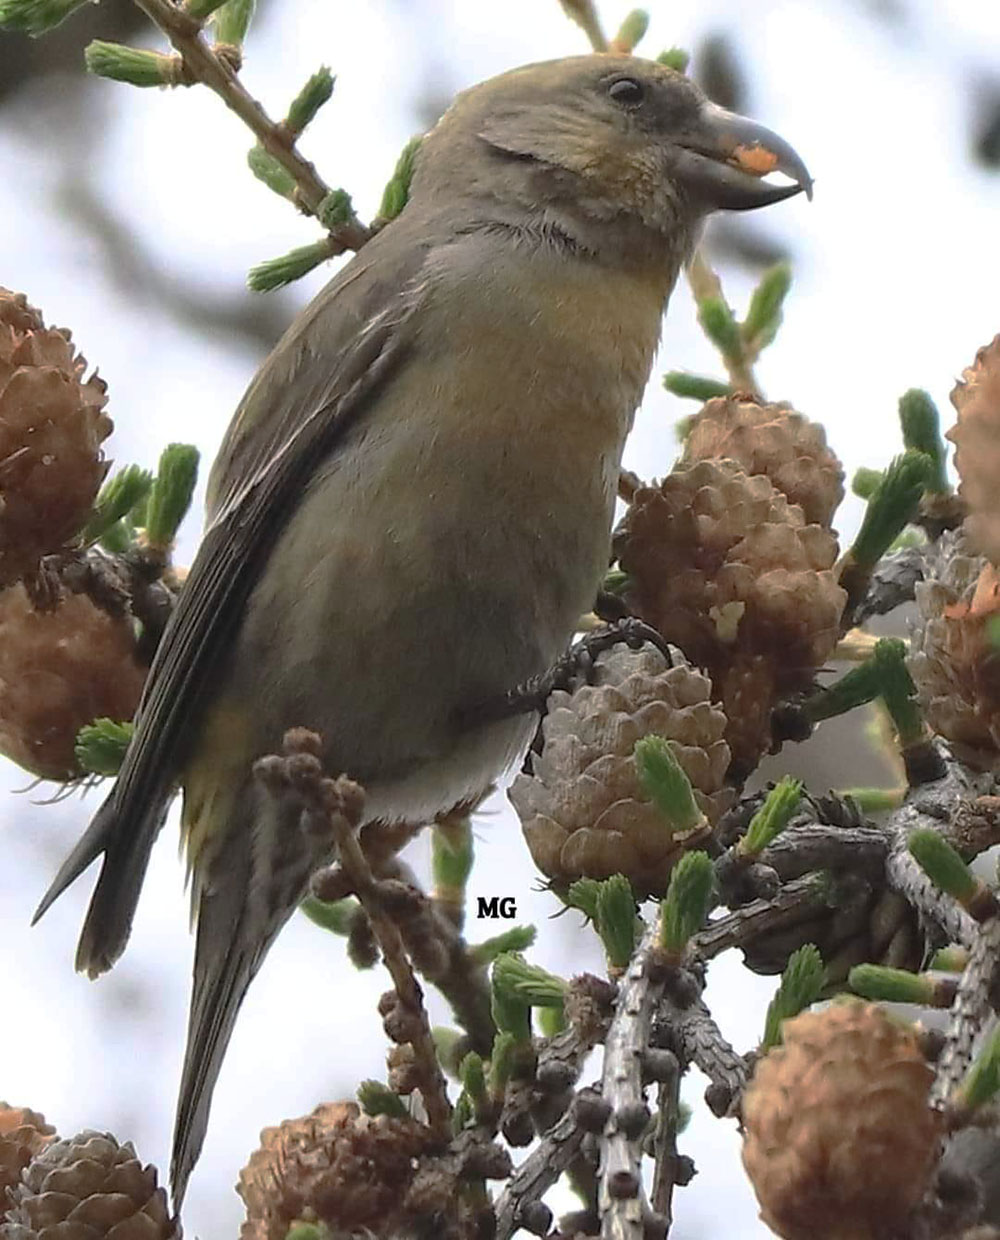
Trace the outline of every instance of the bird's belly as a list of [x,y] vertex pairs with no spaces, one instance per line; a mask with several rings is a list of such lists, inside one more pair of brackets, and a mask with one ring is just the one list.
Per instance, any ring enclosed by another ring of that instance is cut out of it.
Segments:
[[[540,519],[529,491],[536,483],[512,461],[464,457],[465,469],[433,485],[411,443],[369,435],[345,447],[333,466],[315,480],[281,535],[255,591],[227,672],[224,700],[243,699],[258,753],[274,748],[288,727],[305,726],[322,734],[330,770],[348,773],[366,786],[372,817],[427,817],[482,793],[526,746],[534,727],[535,715],[473,726],[467,716],[551,665],[572,635],[577,616],[592,605],[595,587],[607,560],[615,462],[592,462],[589,474],[563,489],[550,477],[548,503]],[[396,458],[407,456],[410,477]]]
[[423,823],[460,805],[475,804],[497,779],[522,756],[531,740],[538,718],[532,713],[496,723],[466,730],[435,756],[425,755],[406,772],[393,776],[372,776],[366,783],[365,817],[370,821]]

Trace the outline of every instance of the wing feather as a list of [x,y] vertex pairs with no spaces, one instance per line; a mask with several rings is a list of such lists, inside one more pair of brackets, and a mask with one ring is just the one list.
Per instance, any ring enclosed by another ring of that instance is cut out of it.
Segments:
[[[210,487],[211,521],[152,664],[138,712],[136,730],[114,787],[39,905],[36,918],[103,852],[105,858],[82,931],[76,966],[94,977],[114,964],[127,941],[149,854],[175,789],[188,735],[217,668],[240,623],[242,610],[287,517],[319,461],[327,459],[391,374],[403,363],[413,338],[412,325],[425,288],[419,276],[429,244],[414,244],[388,227],[304,311],[248,389],[222,446]],[[401,264],[384,252],[392,242],[408,256]],[[377,273],[392,270],[391,284]]]

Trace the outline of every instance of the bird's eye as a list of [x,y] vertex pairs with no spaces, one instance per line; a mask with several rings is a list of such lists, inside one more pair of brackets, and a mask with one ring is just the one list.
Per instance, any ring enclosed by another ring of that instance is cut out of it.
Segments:
[[634,79],[628,78],[622,78],[612,81],[608,87],[608,94],[615,102],[624,106],[633,107],[641,104],[644,98],[644,89],[641,83]]

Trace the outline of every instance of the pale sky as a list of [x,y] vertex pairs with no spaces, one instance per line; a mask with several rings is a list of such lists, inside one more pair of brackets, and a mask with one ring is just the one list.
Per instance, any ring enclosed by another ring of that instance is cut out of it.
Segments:
[[[997,243],[1000,178],[969,164],[963,80],[1000,70],[1000,26],[994,5],[980,0],[916,0],[901,31],[869,19],[860,0],[654,0],[645,52],[695,44],[700,32],[728,32],[746,57],[754,114],[801,151],[817,181],[812,205],[800,197],[761,214],[756,225],[792,246],[796,278],[782,331],[758,369],[766,391],[822,421],[848,468],[882,464],[899,448],[895,401],[909,386],[927,387],[948,417],[947,395],[958,373],[999,329],[1000,249]],[[91,884],[81,880],[34,931],[27,928],[32,908],[97,798],[40,806],[45,787],[3,800],[0,952],[5,1018],[0,1024],[0,1098],[44,1111],[66,1136],[82,1127],[109,1128],[165,1170],[184,1038],[190,963],[186,902],[173,820],[156,847],[128,952],[110,976],[93,985],[72,972],[72,954]],[[349,188],[363,217],[372,214],[425,87],[448,92],[520,63],[586,50],[581,36],[552,1],[280,0],[251,31],[243,79],[276,115],[320,62],[338,73],[335,97],[313,124],[303,146],[328,181]],[[195,441],[209,459],[259,359],[220,340],[193,337],[150,304],[123,303],[92,248],[67,229],[47,193],[58,177],[44,129],[8,109],[0,114],[5,196],[0,234],[0,284],[22,291],[55,322],[71,326],[82,349],[110,383],[115,459],[150,464],[167,441]],[[208,1240],[235,1234],[243,1208],[230,1187],[264,1126],[350,1092],[363,1077],[384,1078],[384,1040],[373,1008],[387,981],[378,970],[359,975],[345,960],[341,943],[296,916],[272,952],[245,1003],[216,1094],[206,1146],[186,1201],[185,1229]],[[251,264],[313,239],[315,228],[250,178],[244,163],[250,136],[206,90],[142,92],[102,82],[107,137],[100,174],[114,201],[176,272],[234,285]],[[520,921],[535,921],[541,934],[531,958],[562,973],[601,968],[595,941],[541,893],[514,819],[499,797],[478,825],[480,848],[470,894],[514,894]],[[767,1237],[739,1166],[735,1129],[708,1116],[693,1079],[685,1090],[695,1115],[682,1147],[700,1168],[694,1184],[677,1195],[674,1237]],[[656,376],[677,366],[719,375],[719,365],[696,327],[687,290],[678,289],[665,327],[663,353],[627,452],[627,464],[648,478],[664,473],[674,456],[673,420],[692,408],[664,395]],[[773,983],[753,977],[731,955],[713,966],[709,998],[726,1033],[742,1051],[756,1043]],[[732,274],[725,288],[740,310],[750,289],[747,279]],[[303,280],[293,295],[302,303],[329,278],[326,270]],[[198,514],[185,527],[178,558],[187,561],[197,540]],[[608,0],[602,9],[612,30],[630,6]],[[28,777],[1,762],[4,785],[23,790]],[[840,524],[849,534],[859,509],[849,501]],[[472,924],[471,937],[484,937],[497,927]]]

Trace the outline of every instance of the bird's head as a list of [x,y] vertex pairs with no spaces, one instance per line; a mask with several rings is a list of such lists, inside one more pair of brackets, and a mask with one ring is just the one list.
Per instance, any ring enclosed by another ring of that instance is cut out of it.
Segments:
[[[801,158],[783,139],[761,125],[716,106],[685,76],[655,62],[623,55],[588,55],[529,65],[506,73],[463,92],[427,138],[420,154],[413,186],[413,198],[446,195],[453,200],[475,201],[499,215],[527,211],[565,229],[585,243],[606,233],[608,224],[676,237],[678,232],[691,233],[701,217],[716,209],[745,210],[774,203],[799,192],[811,193],[811,179]],[[780,184],[767,179],[773,172],[789,178]]]

